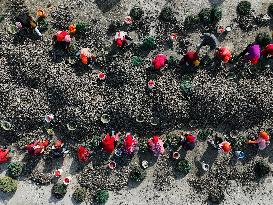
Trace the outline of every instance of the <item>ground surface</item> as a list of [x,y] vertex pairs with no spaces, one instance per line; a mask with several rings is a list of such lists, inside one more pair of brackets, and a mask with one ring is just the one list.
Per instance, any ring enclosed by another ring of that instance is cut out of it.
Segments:
[[[186,128],[191,121],[195,122],[194,128],[209,126],[219,131],[229,131],[235,129],[241,133],[253,135],[261,128],[269,129],[272,125],[273,87],[273,76],[270,69],[255,78],[244,78],[237,81],[228,78],[223,71],[215,75],[203,70],[198,71],[192,82],[193,94],[188,98],[182,94],[179,88],[180,79],[174,76],[172,71],[167,71],[157,80],[161,86],[160,97],[150,98],[145,92],[146,81],[150,77],[144,68],[149,67],[152,57],[161,51],[169,55],[174,55],[161,46],[146,57],[144,65],[132,67],[131,59],[134,54],[132,50],[127,51],[124,58],[120,55],[106,60],[101,56],[106,56],[112,44],[112,34],[106,35],[111,20],[122,20],[134,5],[138,4],[145,9],[145,15],[150,16],[150,26],[140,31],[132,32],[136,42],[143,40],[142,31],[147,35],[158,35],[159,28],[153,25],[160,11],[165,5],[169,5],[177,12],[176,16],[179,22],[183,22],[187,15],[196,14],[203,8],[209,7],[214,4],[220,5],[223,10],[223,17],[219,25],[227,26],[233,24],[232,20],[236,18],[236,6],[239,1],[235,0],[224,1],[210,0],[131,1],[123,0],[103,1],[99,0],[91,1],[75,1],[71,0],[57,1],[51,1],[52,7],[48,9],[50,26],[49,30],[45,34],[43,40],[28,38],[9,32],[15,13],[27,9],[34,15],[38,7],[46,7],[49,2],[45,1],[28,0],[10,1],[0,0],[0,13],[8,15],[0,25],[0,65],[0,118],[12,123],[12,130],[8,132],[0,130],[0,144],[8,145],[19,142],[23,144],[36,137],[42,133],[41,124],[43,116],[48,113],[54,113],[63,124],[71,123],[71,118],[76,119],[83,131],[77,134],[81,142],[87,134],[98,135],[113,128],[117,130],[130,130],[134,132],[137,126],[149,133],[153,132],[164,133],[170,130]],[[189,184],[190,179],[194,179],[198,171],[196,167],[186,177],[176,180],[171,171],[162,167],[167,159],[166,155],[156,164],[148,169],[148,176],[137,188],[125,188],[118,192],[111,192],[108,204],[167,204],[206,204],[207,195],[196,193],[194,187]],[[74,61],[66,63],[67,57],[54,53],[51,43],[52,36],[57,30],[66,27],[73,19],[77,21],[81,20],[91,25],[87,36],[77,38],[74,44],[75,48],[88,47],[98,49],[94,52],[109,69],[109,80],[101,84],[96,82],[97,74],[96,69],[81,69]],[[77,177],[81,174],[73,169],[73,158],[66,158],[63,163],[63,169],[73,176],[73,184],[69,186],[68,193],[63,200],[57,201],[51,196],[51,185],[39,187],[26,180],[21,180],[17,192],[11,197],[0,193],[0,204],[20,205],[27,204],[73,204],[71,196],[77,183]],[[258,184],[253,182],[251,192],[237,180],[229,181],[230,185],[225,188],[226,199],[222,204],[271,204],[272,198],[273,178],[269,176]],[[238,53],[249,43],[253,42],[256,34],[262,31],[270,31],[270,26],[254,29],[248,32],[243,32],[234,23],[234,29],[221,41],[221,45],[229,47],[233,53]],[[220,162],[225,161],[221,156],[213,157],[216,151],[208,149],[206,143],[199,143],[195,152],[187,153],[186,158],[194,162],[205,161],[217,170],[217,165],[213,165],[216,157]],[[179,37],[189,40],[189,46],[183,49],[195,48],[200,40],[200,32],[193,32]],[[250,0],[257,14],[266,12],[270,0]],[[204,190],[211,186],[217,189],[213,179],[214,175],[205,174],[202,182],[206,184]],[[160,174],[170,180],[164,191],[160,191],[157,184]],[[100,125],[100,117],[104,112],[111,115],[111,123],[107,126]],[[257,158],[264,157],[272,164],[272,146],[265,152],[259,153]],[[157,128],[150,125],[150,117],[158,117],[161,123]],[[146,122],[141,125],[135,125],[135,117],[142,114]],[[41,160],[34,170],[42,170],[48,166]],[[236,164],[236,169],[243,169],[247,162]],[[227,165],[224,174],[232,169]],[[24,157],[20,154],[15,159]],[[4,169],[1,164],[1,174]],[[182,53],[176,55],[181,58]]]

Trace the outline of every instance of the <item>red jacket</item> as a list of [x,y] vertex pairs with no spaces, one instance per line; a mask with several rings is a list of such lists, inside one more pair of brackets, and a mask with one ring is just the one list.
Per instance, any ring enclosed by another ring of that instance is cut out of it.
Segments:
[[65,36],[69,35],[68,32],[64,31],[60,31],[62,32],[58,32],[56,35],[56,38],[58,42],[60,42],[64,40],[65,38]]
[[86,162],[88,159],[90,155],[91,151],[89,151],[83,146],[79,146],[78,149],[77,154],[79,161]]
[[273,44],[268,44],[263,50],[261,53],[263,56],[268,57],[268,55],[269,55],[273,56]]
[[126,149],[129,149],[133,144],[133,138],[131,134],[130,134],[126,136],[124,140],[124,145]]
[[43,152],[45,148],[49,145],[49,141],[47,140],[43,141],[37,140],[35,142],[30,144],[26,145],[26,148],[29,154],[32,154],[30,155],[35,156]]
[[183,59],[182,60],[182,64],[185,62],[189,64],[193,65],[194,61],[199,60],[199,57],[197,52],[191,50],[189,51],[185,54]]
[[195,143],[196,139],[196,137],[194,135],[190,134],[189,134],[185,136],[186,141],[191,143]]
[[126,152],[129,153],[133,153],[135,147],[137,143],[136,139],[131,135],[133,134],[127,134],[124,139],[124,147]]
[[107,133],[106,137],[102,140],[102,144],[103,150],[109,153],[112,153],[114,151],[115,147],[115,142],[114,144],[115,140],[115,137],[111,137],[109,133]]
[[231,52],[226,48],[220,48],[218,51],[217,55],[219,59],[220,59],[224,62],[227,63],[231,58]]
[[127,32],[121,31],[117,32],[116,31],[116,35],[114,37],[115,42],[118,47],[120,47],[124,44],[127,44],[126,38]]
[[0,149],[0,164],[3,163],[4,163],[8,162],[9,158],[8,154],[10,150],[11,149],[7,149],[4,151],[1,147]]
[[157,136],[153,136],[152,138],[148,139],[148,147],[151,148],[152,148],[154,144],[158,143],[159,139],[159,137]]

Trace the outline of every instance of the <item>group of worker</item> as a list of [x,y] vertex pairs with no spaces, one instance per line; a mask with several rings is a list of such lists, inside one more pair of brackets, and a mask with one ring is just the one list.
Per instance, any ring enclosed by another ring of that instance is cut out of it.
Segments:
[[[44,139],[46,140],[36,140],[25,146],[27,153],[33,156],[36,156],[42,154],[47,147],[48,147],[50,143],[48,139]],[[60,157],[65,155],[68,151],[65,147],[63,142],[61,142],[63,141],[59,139],[55,141],[51,148],[50,152],[52,157]]]
[[[219,47],[219,42],[217,38],[214,34],[205,33],[201,36],[202,40],[198,46],[196,51],[192,50],[188,51],[183,57],[180,62],[180,65],[189,65],[194,67],[199,65],[200,61],[199,52],[201,48],[208,45],[211,51],[215,50],[215,56],[221,61],[225,63],[229,62],[232,57],[231,53],[229,49],[225,47]],[[261,56],[261,55],[266,58],[273,56],[273,44],[268,45],[261,51],[260,45],[256,44],[249,44],[245,50],[238,55],[237,60],[238,60],[244,56],[244,60],[249,62],[252,64],[257,64]],[[52,37],[56,45],[65,50],[68,50],[73,36],[77,33],[80,28],[76,23],[69,25],[69,26],[67,31],[59,31]],[[39,36],[43,35],[39,32],[37,24],[33,17],[27,14],[18,17],[17,19],[16,26],[21,29],[24,28],[31,29],[35,30]],[[89,48],[83,48],[76,54],[83,64],[94,64],[96,61],[96,57]],[[114,44],[118,47],[123,47],[128,45],[128,41],[134,40],[129,36],[127,32],[123,31],[117,31],[114,37]],[[166,55],[159,53],[152,61],[152,65],[155,70],[160,70],[164,68],[168,65],[168,60]],[[39,9],[36,15],[40,18],[46,18],[46,14],[43,9]],[[170,40],[174,42],[173,34],[170,35]]]
[[[202,41],[195,51],[193,50],[188,51],[183,57],[180,62],[180,66],[190,66],[195,67],[199,66],[201,60],[199,56],[200,49],[205,46],[209,46],[210,51],[215,51],[215,56],[222,62],[227,63],[231,61],[232,57],[230,50],[224,47],[219,47],[219,43],[215,35],[206,32],[202,37]],[[108,133],[101,141],[100,145],[103,150],[108,153],[113,153],[117,146],[121,148],[122,152],[131,155],[136,151],[137,145],[137,140],[131,133],[127,133],[124,137],[123,142],[119,141],[120,137],[119,136],[120,133],[111,135]],[[238,60],[243,57],[245,61],[255,64],[259,62],[261,56],[265,58],[273,58],[273,44],[268,44],[262,51],[260,45],[256,44],[251,44],[237,56]],[[71,24],[66,31],[58,31],[53,38],[55,45],[62,49],[67,50],[69,49],[73,36],[79,31],[80,27],[76,24]],[[16,21],[16,25],[18,29],[25,29],[23,28],[34,30],[40,37],[42,35],[38,28],[37,20],[36,20],[28,14],[17,16]],[[25,146],[28,153],[33,156],[41,155],[50,143],[48,139],[43,140],[36,140]],[[148,147],[156,157],[164,153],[164,143],[158,136],[154,136],[146,142]],[[86,65],[96,63],[96,57],[89,48],[82,48],[76,55],[82,63]],[[117,31],[113,39],[116,47],[123,47],[129,44],[127,42],[134,40],[124,31]],[[156,70],[163,70],[168,64],[168,59],[166,55],[162,53],[158,53],[151,62],[152,67]],[[196,144],[196,136],[190,133],[186,133],[181,140],[181,147],[186,150],[193,150]],[[56,140],[50,151],[52,157],[63,157],[67,152],[63,142],[60,140]],[[257,140],[247,142],[250,144],[257,144],[260,150],[264,149],[269,143],[269,136],[265,131],[261,131],[258,136]],[[82,162],[87,162],[90,158],[92,151],[83,146],[79,146],[77,150],[78,159]],[[10,149],[4,149],[0,148],[0,163],[4,163],[9,161],[9,155]],[[231,148],[231,144],[226,141],[222,141],[216,146],[224,152],[230,152]],[[38,21],[46,19],[46,12],[42,9],[37,10]],[[148,88],[152,90],[155,88],[155,81],[151,79],[148,83]],[[171,34],[170,40],[174,41],[176,39]],[[105,75],[101,78],[101,79],[105,79]]]
[[[110,135],[108,132],[102,139],[99,145],[102,151],[109,154],[115,153],[116,150],[119,150],[119,157],[122,153],[126,155],[131,156],[138,150],[138,143],[136,138],[130,133],[125,134],[121,141],[120,133],[115,134],[113,133]],[[47,147],[49,146],[50,142],[48,139],[38,139],[25,146],[27,153],[32,156],[37,156],[42,155]],[[147,140],[147,148],[152,152],[154,156],[159,156],[165,153],[164,143],[156,134]],[[186,151],[190,151],[194,149],[196,145],[197,141],[197,137],[193,133],[187,132],[182,134],[180,141],[177,143]],[[245,143],[257,146],[257,149],[264,150],[270,143],[270,137],[266,131],[260,131],[258,135],[256,140],[249,140]],[[230,153],[232,149],[231,143],[215,135],[211,143],[218,149],[220,153]],[[64,157],[68,151],[65,147],[63,142],[59,139],[55,141],[50,150],[50,153],[53,158]],[[88,150],[85,146],[79,145],[77,149],[77,156],[80,162],[85,163],[90,161],[92,150]],[[10,148],[4,149],[0,147],[0,163],[4,163],[8,162],[10,158],[9,154],[10,152]]]

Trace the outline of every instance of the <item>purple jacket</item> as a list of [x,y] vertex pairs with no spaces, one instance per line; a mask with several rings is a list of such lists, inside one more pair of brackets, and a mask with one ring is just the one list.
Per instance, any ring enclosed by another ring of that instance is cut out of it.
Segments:
[[249,46],[248,47],[248,54],[245,56],[246,60],[250,60],[259,59],[260,57],[260,52],[261,54],[260,47],[258,44],[253,44]]

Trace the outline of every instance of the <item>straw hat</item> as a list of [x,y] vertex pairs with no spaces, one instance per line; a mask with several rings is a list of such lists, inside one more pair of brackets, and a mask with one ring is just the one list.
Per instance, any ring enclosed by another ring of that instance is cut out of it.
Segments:
[[44,9],[38,9],[36,13],[37,16],[40,17],[45,18],[47,15]]
[[262,131],[259,132],[259,137],[262,137],[264,140],[269,141],[269,139],[270,139],[268,134],[266,133],[268,132]]
[[220,147],[225,153],[229,153],[231,150],[231,144],[229,143],[230,142],[224,141],[219,145]]

